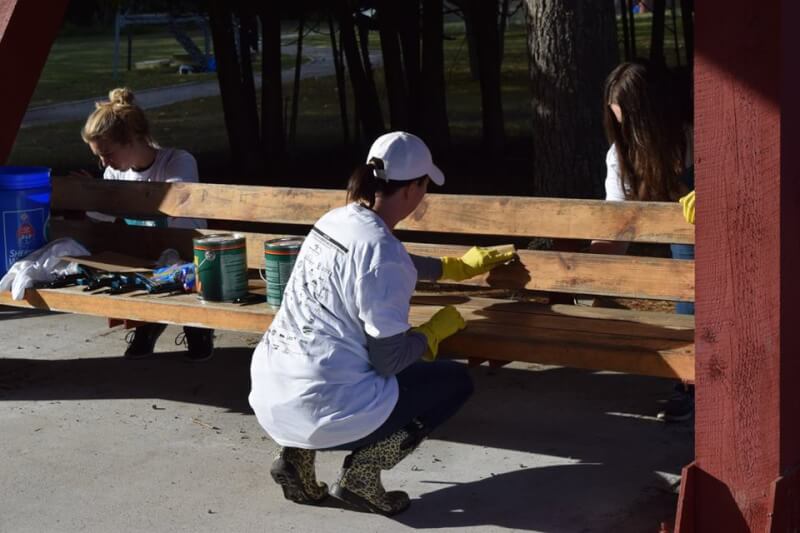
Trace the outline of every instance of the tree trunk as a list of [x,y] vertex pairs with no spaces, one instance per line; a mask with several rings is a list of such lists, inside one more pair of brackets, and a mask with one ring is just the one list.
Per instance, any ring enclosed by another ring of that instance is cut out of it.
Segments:
[[601,100],[604,79],[618,61],[618,56],[613,1],[577,2],[566,0],[526,0],[533,120],[533,172],[532,191],[535,195],[566,197],[600,197],[603,189],[604,157],[608,147],[603,134],[602,115],[605,103]]
[[504,52],[505,36],[507,28],[509,16],[509,8],[510,0],[502,0],[501,5],[499,28],[499,55],[501,67],[504,56]]
[[246,134],[253,137],[247,144],[247,149],[253,151],[254,166],[249,170],[254,171],[263,170],[260,156],[258,155],[260,134],[259,127],[259,116],[255,88],[255,83],[252,62],[251,51],[256,43],[253,39],[257,39],[257,34],[253,31],[256,26],[255,13],[250,10],[248,3],[244,8],[240,8],[235,12],[239,21],[238,31],[239,37],[239,48],[238,52],[239,62],[239,69],[241,76],[241,89],[239,97],[243,111],[244,125]]
[[374,89],[374,84],[370,84],[363,66],[356,38],[352,12],[346,2],[338,6],[337,13],[341,34],[341,45],[345,54],[353,88],[356,110],[366,137],[370,142],[384,132],[384,125],[379,101],[377,93]]
[[408,114],[408,95],[401,53],[395,4],[392,0],[385,0],[379,4],[378,20],[384,72],[391,126],[392,130],[405,130],[409,129]]
[[255,109],[249,110],[242,96],[244,82],[236,46],[236,33],[233,22],[233,11],[230,5],[219,0],[211,0],[209,4],[209,14],[214,43],[215,56],[217,60],[217,71],[225,121],[230,146],[232,165],[236,174],[255,177],[261,168],[259,157],[259,134],[257,117],[254,122],[252,117],[248,117],[248,112],[255,114]]
[[422,128],[421,96],[423,88],[420,61],[420,10],[418,1],[398,2],[398,19],[400,23],[400,35],[404,66],[408,90],[409,114],[409,130],[414,133]]
[[625,7],[626,14],[628,18],[629,23],[631,50],[631,58],[637,58],[636,41],[636,37],[635,18],[633,12],[633,0],[622,0]]
[[439,152],[448,147],[449,143],[449,128],[446,101],[444,67],[443,34],[443,0],[424,0],[423,9],[423,30],[422,77],[425,81],[425,89],[421,95],[423,127],[421,131],[423,138],[427,141],[434,152]]
[[620,13],[620,18],[622,25],[624,52],[624,57],[626,61],[630,61],[633,57],[631,51],[629,23],[627,12],[628,8],[627,0],[619,0],[621,8]]
[[693,17],[694,13],[694,0],[681,0],[681,5],[684,41],[688,69],[691,73],[693,70],[694,46],[694,21]]
[[330,33],[332,54],[336,75],[338,97],[342,124],[343,140],[345,144],[350,144],[349,121],[347,107],[347,102],[346,85],[344,69],[340,54],[340,48],[337,43],[336,32],[333,17],[329,15],[329,29]]
[[270,3],[265,3],[261,5],[259,14],[262,28],[262,76],[261,99],[261,135],[262,157],[267,167],[273,167],[285,158],[285,136],[283,102],[283,90],[281,78],[281,24],[279,11]]
[[301,75],[302,61],[303,36],[305,27],[305,20],[303,12],[299,17],[295,64],[295,68],[290,125],[289,130],[289,145],[295,145],[297,120],[299,109],[300,77]]
[[666,4],[666,0],[654,0],[652,15],[651,43],[650,52],[650,60],[654,65],[665,66],[666,62],[664,54],[665,14]]
[[489,1],[483,0],[472,0],[468,3],[467,16],[472,18],[478,51],[478,55],[481,96],[483,132],[483,143],[493,153],[499,153],[502,149],[505,140],[503,111],[502,104],[500,54],[497,11],[498,5],[496,0]]
[[477,45],[475,25],[474,26],[473,18],[469,16],[466,9],[463,10],[465,34],[469,63],[469,69],[471,80],[479,80],[479,75]]

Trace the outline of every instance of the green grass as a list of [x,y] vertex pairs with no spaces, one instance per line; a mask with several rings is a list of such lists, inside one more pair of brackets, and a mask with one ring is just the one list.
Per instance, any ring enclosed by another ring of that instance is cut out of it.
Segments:
[[[488,172],[498,176],[526,175],[529,169],[531,120],[527,46],[524,28],[513,24],[507,33],[502,71],[505,124],[508,139],[505,159],[499,163],[487,160],[479,149],[481,126],[480,84],[470,76],[467,49],[462,25],[447,24],[448,39],[444,44],[448,111],[453,148],[449,154],[436,154],[447,170],[458,173],[460,179],[469,180],[473,193],[491,189],[504,181],[491,183],[480,177]],[[353,163],[361,158],[364,147],[344,146],[335,77],[303,80],[301,84],[296,144],[289,147],[290,158],[282,173],[282,183],[289,185],[341,186]],[[175,146],[187,149],[198,158],[202,180],[221,182],[232,181],[227,137],[219,98],[203,98],[148,111],[156,139],[164,146]],[[57,174],[80,168],[96,168],[96,163],[78,135],[83,121],[22,129],[19,133],[9,164],[52,166]],[[636,16],[639,55],[646,54],[649,43],[649,15]],[[95,50],[83,51],[77,44],[73,55],[65,55],[64,60],[72,60],[76,55],[87,61],[100,54]],[[374,74],[382,102],[386,103],[383,73],[379,68]],[[353,112],[352,91],[348,86],[348,106],[351,135],[353,131]],[[671,38],[664,43],[667,60],[675,57]],[[284,90],[284,98],[291,98],[291,83]],[[62,77],[74,74],[62,66]],[[384,109],[384,114],[388,128],[388,109]],[[103,85],[101,94],[113,85]],[[110,70],[110,56],[106,56],[107,66]],[[142,59],[146,50],[141,46]],[[290,56],[287,63],[294,64]]]
[[[127,86],[135,91],[170,85],[216,79],[216,73],[199,73],[188,75],[177,74],[177,68],[172,66],[153,69],[137,69],[127,70],[127,39],[123,36],[120,45],[119,79],[113,78],[113,60],[114,42],[113,35],[96,34],[81,36],[70,34],[60,37],[54,42],[30,105],[36,106],[105,95],[112,87]],[[132,62],[172,58],[185,55],[185,51],[172,36],[166,33],[147,33],[134,36],[132,48]],[[284,55],[281,60],[283,68],[294,66],[294,56]],[[202,33],[190,34],[197,46],[203,46]],[[260,69],[260,62],[256,62],[256,67]]]
[[[675,31],[677,31],[677,35],[680,48],[680,65],[686,65],[686,53],[683,43],[683,27],[680,9],[676,11],[676,16],[677,28],[673,28],[672,23],[673,21],[672,10],[667,9],[665,16],[666,21],[665,25],[664,52],[666,61],[668,66],[676,66],[678,63],[678,58],[676,54],[675,39]],[[652,14],[649,13],[635,15],[636,56],[640,57],[649,57],[652,26]],[[618,33],[620,41],[619,53],[622,60],[624,51],[624,46],[622,42],[622,27],[620,22],[618,22]]]

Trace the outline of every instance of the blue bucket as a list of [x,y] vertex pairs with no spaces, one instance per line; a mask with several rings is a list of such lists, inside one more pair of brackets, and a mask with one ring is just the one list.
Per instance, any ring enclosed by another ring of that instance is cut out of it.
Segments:
[[0,259],[0,276],[4,275],[16,261],[43,246],[47,242],[45,233],[49,217],[51,189],[50,169],[45,167],[26,167],[0,166],[0,232],[0,251],[3,255]]

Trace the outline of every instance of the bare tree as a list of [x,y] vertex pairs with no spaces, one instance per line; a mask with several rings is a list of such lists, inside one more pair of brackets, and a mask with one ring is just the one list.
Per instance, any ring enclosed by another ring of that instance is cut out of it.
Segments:
[[407,130],[409,126],[409,107],[407,83],[401,51],[397,2],[390,0],[382,0],[378,9],[378,22],[384,69],[385,82],[389,107],[390,122],[392,130]]
[[245,174],[249,179],[261,173],[263,165],[259,144],[260,136],[249,49],[249,37],[243,30],[242,19],[253,15],[249,12],[236,10],[237,6],[217,0],[210,0],[209,11],[215,54],[217,61],[217,72],[233,165],[238,174]]
[[285,157],[285,144],[283,102],[283,90],[281,76],[275,74],[281,72],[281,20],[280,13],[273,3],[262,3],[259,9],[259,14],[262,30],[262,76],[261,99],[261,137],[262,155],[266,166],[273,166]]
[[368,79],[368,73],[362,61],[362,56],[356,36],[356,31],[354,21],[354,10],[350,2],[343,0],[336,4],[336,15],[340,29],[340,43],[344,51],[353,90],[356,112],[363,129],[366,138],[372,140],[384,132],[384,124],[378,95],[373,80]]
[[666,63],[664,52],[665,22],[666,0],[654,0],[653,4],[652,13],[651,41],[650,54],[650,60],[652,64],[664,66]]
[[498,22],[498,2],[494,0],[490,1],[482,0],[468,0],[467,5],[466,15],[473,18],[478,55],[479,80],[481,93],[483,136],[484,145],[494,153],[499,153],[504,144],[505,136],[501,84],[501,59],[500,32]]
[[422,58],[422,77],[425,81],[425,89],[420,96],[422,119],[421,135],[431,146],[436,153],[449,145],[449,125],[447,112],[444,69],[443,28],[443,0],[424,0],[423,5]]

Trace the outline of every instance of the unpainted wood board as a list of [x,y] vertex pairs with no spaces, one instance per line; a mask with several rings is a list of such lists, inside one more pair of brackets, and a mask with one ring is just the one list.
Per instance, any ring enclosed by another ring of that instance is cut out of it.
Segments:
[[[644,202],[609,202],[598,200],[587,200],[500,196],[428,194],[412,215],[398,225],[398,229],[417,231],[465,234],[582,239],[600,239],[637,242],[694,243],[694,228],[683,220],[680,206],[676,203]],[[344,190],[333,190],[210,184],[106,181],[75,177],[56,177],[54,181],[53,204],[57,209],[101,211],[112,214],[134,216],[163,215],[224,220],[310,225],[329,210],[344,205],[346,199]]]
[[75,262],[96,269],[111,272],[150,272],[155,266],[152,260],[145,259],[111,251],[105,251],[96,254],[92,254],[88,256],[63,256],[62,260]]
[[[495,313],[492,309],[496,301],[489,299],[467,300],[458,307],[467,321],[467,328],[443,343],[442,351],[461,357],[489,357],[502,360],[515,360],[619,371],[634,371],[651,375],[691,378],[687,361],[693,358],[693,342],[686,338],[636,336],[630,332],[647,325],[630,322],[628,334],[601,331],[601,320],[565,317],[565,328],[539,326],[540,314],[522,313],[515,317],[510,311]],[[61,289],[28,290],[24,301],[11,301],[9,293],[0,293],[0,304],[5,304],[143,321],[181,324],[255,333],[262,333],[270,325],[274,311],[265,304],[240,305],[224,303],[200,302],[195,295],[149,295],[141,292],[122,295],[94,294],[83,292],[81,288],[69,287]],[[427,320],[442,306],[413,304],[410,315],[410,322],[417,325]],[[609,317],[620,316],[613,310],[606,310]],[[260,288],[255,282],[253,288]]]
[[[552,309],[556,307],[565,308],[574,306],[551,306],[507,300],[499,300],[479,298],[435,298],[415,296],[412,300],[413,309],[420,309],[426,306],[435,306],[454,305],[471,320],[476,323],[485,321],[500,328],[522,327],[560,330],[568,334],[576,332],[603,335],[613,335],[620,338],[638,337],[689,344],[694,343],[694,331],[693,324],[682,319],[680,314],[643,312],[630,315],[618,314],[616,309],[604,309],[605,313],[592,316],[575,316]],[[651,319],[654,323],[647,323],[648,314],[661,315]]]
[[[458,283],[472,286],[597,295],[632,298],[694,301],[694,262],[661,258],[524,250],[519,250],[517,260],[495,269],[491,273]],[[187,260],[192,257],[192,237],[221,232],[218,230],[191,230],[146,228],[113,224],[59,220],[52,223],[54,236],[71,236],[93,250],[108,249],[127,254],[157,257],[164,248],[176,248]],[[260,269],[264,266],[263,243],[281,235],[237,232],[247,239],[248,267]],[[469,248],[464,246],[405,243],[409,253],[436,257],[463,255]]]

